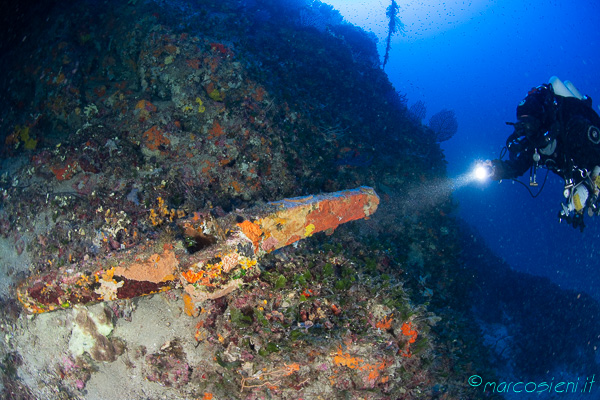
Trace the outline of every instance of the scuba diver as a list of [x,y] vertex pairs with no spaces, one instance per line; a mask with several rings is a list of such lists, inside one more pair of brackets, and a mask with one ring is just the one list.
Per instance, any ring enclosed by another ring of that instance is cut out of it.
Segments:
[[[499,159],[492,160],[485,163],[489,171],[489,177],[494,180],[515,179],[530,169],[530,186],[537,186],[536,177],[537,168],[543,167],[563,178],[565,182],[564,191],[565,201],[559,214],[559,221],[565,221],[570,225],[583,231],[584,227],[583,216],[586,209],[589,216],[600,215],[600,190],[600,118],[592,107],[592,101],[590,97],[582,95],[570,81],[563,82],[556,77],[552,77],[548,84],[543,84],[532,89],[517,108],[517,123],[508,123],[514,127],[514,131],[508,138]],[[508,160],[501,160],[508,150]]]

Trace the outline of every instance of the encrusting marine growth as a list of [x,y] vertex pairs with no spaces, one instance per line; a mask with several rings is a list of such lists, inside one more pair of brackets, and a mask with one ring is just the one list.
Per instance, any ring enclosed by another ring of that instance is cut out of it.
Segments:
[[258,259],[266,254],[322,231],[330,233],[339,225],[350,221],[369,217],[376,211],[380,199],[372,188],[362,187],[356,189],[324,194],[286,199],[219,217],[206,213],[195,212],[188,218],[177,221],[182,237],[146,243],[133,249],[116,253],[105,259],[92,259],[41,275],[30,277],[17,288],[19,300],[29,312],[40,313],[87,303],[137,297],[182,287],[193,303],[221,297],[233,291],[244,283],[243,277],[256,272]]

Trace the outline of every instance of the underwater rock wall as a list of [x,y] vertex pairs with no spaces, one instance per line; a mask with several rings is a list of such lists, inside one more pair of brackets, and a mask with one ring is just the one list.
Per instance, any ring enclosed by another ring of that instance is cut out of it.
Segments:
[[56,13],[7,57],[2,102],[6,117],[2,119],[4,165],[2,209],[0,213],[1,234],[12,240],[18,253],[30,257],[28,269],[39,271],[136,245],[149,233],[156,232],[193,211],[218,207],[225,211],[292,196],[338,190],[365,184],[387,191],[444,174],[443,161],[438,144],[429,141],[404,117],[405,107],[379,67],[351,58],[362,49],[353,49],[339,32],[324,33],[310,26],[284,24],[290,14],[276,15],[277,3],[253,4],[234,2],[203,3],[194,8],[186,3],[133,3],[107,8],[95,2],[83,2]]
[[490,361],[505,376],[525,376],[542,380],[551,377],[569,376],[581,377],[592,376],[598,368],[597,350],[600,346],[598,333],[600,318],[600,304],[587,294],[569,290],[562,290],[548,279],[529,275],[512,269],[485,246],[482,237],[464,226],[461,230],[463,236],[461,261],[470,267],[478,283],[471,292],[473,314],[477,319],[491,352]]

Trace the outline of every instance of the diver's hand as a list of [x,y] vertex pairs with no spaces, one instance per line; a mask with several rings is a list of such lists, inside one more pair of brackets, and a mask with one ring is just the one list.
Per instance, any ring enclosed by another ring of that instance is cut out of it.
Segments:
[[565,221],[568,225],[570,225],[575,229],[579,228],[580,232],[583,232],[585,225],[583,215],[582,213],[574,213],[573,216],[567,215],[563,212],[560,212],[558,218],[559,216],[559,222]]
[[582,233],[585,227],[583,216],[583,214],[579,213],[575,213],[572,219],[572,224],[573,228],[577,229],[578,227],[580,230]]
[[502,161],[498,159],[493,159],[495,160],[486,160],[484,163],[485,166],[489,167],[490,171],[489,178],[492,180],[500,181],[499,180],[503,179],[504,175],[504,167]]

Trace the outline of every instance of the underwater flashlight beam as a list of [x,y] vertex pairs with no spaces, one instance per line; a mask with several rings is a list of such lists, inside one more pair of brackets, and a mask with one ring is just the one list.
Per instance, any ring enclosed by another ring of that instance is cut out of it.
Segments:
[[474,166],[470,171],[453,179],[452,190],[455,190],[471,183],[477,181],[481,183],[488,181],[492,174],[491,165],[485,162],[481,161],[477,161]]
[[481,161],[477,161],[473,167],[467,172],[455,178],[436,179],[418,185],[408,191],[411,195],[400,201],[398,205],[407,211],[423,210],[437,206],[448,199],[454,191],[474,182],[486,182],[491,176],[492,172],[491,167],[488,163]]
[[474,178],[479,181],[482,182],[486,181],[490,176],[490,172],[488,167],[484,165],[477,165],[473,171],[472,173]]

